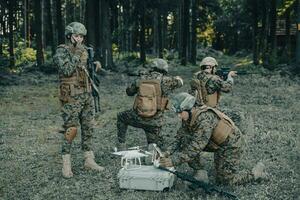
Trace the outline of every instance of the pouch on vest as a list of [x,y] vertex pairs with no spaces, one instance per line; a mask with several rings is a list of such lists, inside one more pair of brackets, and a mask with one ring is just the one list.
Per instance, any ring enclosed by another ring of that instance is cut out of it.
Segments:
[[145,117],[151,117],[155,115],[160,108],[161,100],[161,95],[160,82],[157,80],[145,80],[140,82],[139,89],[138,93],[135,99],[134,106],[133,105],[134,108],[140,116]]

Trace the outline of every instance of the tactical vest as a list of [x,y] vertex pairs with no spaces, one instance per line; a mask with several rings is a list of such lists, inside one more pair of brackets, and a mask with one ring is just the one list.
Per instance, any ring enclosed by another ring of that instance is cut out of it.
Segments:
[[133,108],[137,113],[139,116],[144,117],[152,117],[159,111],[164,111],[168,106],[169,101],[168,98],[163,96],[162,93],[161,84],[161,80],[157,79],[151,79],[149,80],[143,80],[139,81],[138,88],[138,92],[135,98]]
[[71,97],[84,93],[89,93],[92,91],[91,88],[91,84],[87,75],[85,71],[79,67],[81,65],[85,67],[86,67],[87,63],[88,55],[86,50],[84,49],[80,50],[63,44],[58,46],[64,48],[68,51],[70,57],[75,54],[77,54],[80,58],[80,62],[71,76],[67,77],[62,75],[62,74],[59,75],[60,87],[60,99],[63,101],[70,101],[70,97]]
[[205,151],[213,152],[219,149],[221,144],[223,144],[230,135],[234,134],[235,126],[233,121],[227,116],[225,114],[214,108],[209,107],[205,106],[203,106],[199,108],[196,108],[196,110],[192,111],[192,115],[189,127],[193,127],[193,126],[201,113],[206,112],[209,110],[213,111],[218,117],[219,121],[214,129],[211,137],[208,144],[207,145],[204,150]]
[[193,79],[191,84],[194,84],[194,86],[196,89],[196,96],[195,96],[200,105],[206,105],[212,107],[216,107],[218,104],[220,99],[220,95],[221,95],[219,91],[217,91],[212,94],[208,94],[206,87],[206,83],[207,83],[209,79],[213,77],[214,76],[210,74],[206,74],[203,79],[199,79],[197,78]]

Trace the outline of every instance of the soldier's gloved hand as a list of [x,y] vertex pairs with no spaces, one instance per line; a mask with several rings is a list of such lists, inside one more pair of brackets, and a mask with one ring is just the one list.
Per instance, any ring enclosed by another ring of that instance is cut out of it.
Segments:
[[171,159],[170,158],[162,157],[161,157],[159,161],[159,166],[164,167],[173,167],[173,164]]
[[98,72],[102,67],[100,62],[99,61],[95,61],[94,63],[96,66],[96,72]]
[[228,74],[228,76],[232,77],[237,76],[237,71],[230,71]]
[[181,83],[182,86],[183,84],[183,79],[179,76],[175,76],[175,79],[180,81]]

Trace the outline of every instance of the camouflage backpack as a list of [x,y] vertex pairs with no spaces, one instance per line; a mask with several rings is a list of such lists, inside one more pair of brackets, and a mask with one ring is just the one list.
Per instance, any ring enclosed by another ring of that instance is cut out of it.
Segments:
[[155,79],[153,80],[141,80],[139,84],[139,90],[136,96],[133,108],[137,111],[138,115],[142,117],[150,117],[154,116],[157,112],[159,110],[161,110],[161,104],[162,98],[161,100],[162,95],[161,88],[160,80]]

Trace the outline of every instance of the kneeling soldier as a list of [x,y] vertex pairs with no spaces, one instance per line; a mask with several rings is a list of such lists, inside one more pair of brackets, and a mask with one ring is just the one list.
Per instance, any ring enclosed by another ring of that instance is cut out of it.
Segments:
[[214,159],[216,171],[216,182],[224,184],[241,184],[255,180],[264,176],[264,166],[260,161],[251,171],[246,170],[240,171],[239,168],[240,157],[242,152],[242,135],[238,128],[234,124],[231,119],[217,109],[205,106],[200,107],[195,106],[196,98],[187,93],[179,93],[175,98],[173,108],[178,115],[182,120],[182,126],[178,131],[176,136],[177,140],[176,146],[170,156],[166,158],[161,158],[160,162],[161,166],[168,167],[173,165],[176,166],[182,163],[188,163],[195,171],[195,178],[200,179],[203,174],[201,169],[196,167],[201,165],[199,157],[202,151],[210,152],[214,152]]
[[139,128],[141,128],[145,131],[148,144],[155,143],[162,147],[163,143],[163,139],[160,133],[161,132],[163,115],[164,111],[167,109],[169,100],[168,101],[168,96],[171,91],[182,86],[183,82],[181,78],[177,76],[175,77],[167,76],[168,70],[168,65],[166,61],[162,59],[154,59],[151,65],[151,71],[143,75],[133,83],[126,89],[127,96],[132,96],[136,95],[133,107],[132,109],[118,113],[117,120],[118,135],[117,147],[121,149],[125,149],[125,138],[128,125]]

